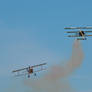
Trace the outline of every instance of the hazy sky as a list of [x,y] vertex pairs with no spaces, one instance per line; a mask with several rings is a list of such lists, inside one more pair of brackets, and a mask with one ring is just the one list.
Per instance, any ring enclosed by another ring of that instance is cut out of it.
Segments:
[[[47,61],[48,65],[52,65],[68,59],[71,53],[72,47],[72,46],[74,39],[67,38],[65,33],[64,32],[64,27],[73,25],[76,26],[81,26],[92,25],[91,18],[92,20],[92,1],[90,0],[40,0],[4,0],[0,1],[0,88],[1,92],[3,92],[4,89],[8,88],[10,83],[12,79],[11,76],[12,76],[11,71],[14,69],[27,66],[42,63]],[[71,75],[71,85],[79,92],[92,92],[92,78],[91,80],[92,74],[92,55],[92,39],[90,36],[87,41],[82,41],[83,51],[84,49],[84,55],[85,55],[83,63],[80,68],[75,72],[73,76],[77,77],[73,79]]]

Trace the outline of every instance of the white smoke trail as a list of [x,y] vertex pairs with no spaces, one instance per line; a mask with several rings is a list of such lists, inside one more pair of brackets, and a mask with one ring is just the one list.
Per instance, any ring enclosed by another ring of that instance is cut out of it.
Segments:
[[39,79],[35,80],[29,79],[26,81],[25,80],[25,84],[29,86],[34,92],[74,92],[74,91],[70,85],[67,79],[68,76],[78,68],[79,68],[83,60],[83,52],[79,41],[77,40],[76,40],[73,45],[72,55],[69,61],[66,61],[68,62],[64,65],[63,66],[59,64],[60,65],[56,65],[52,67],[51,67],[47,74],[42,77]]

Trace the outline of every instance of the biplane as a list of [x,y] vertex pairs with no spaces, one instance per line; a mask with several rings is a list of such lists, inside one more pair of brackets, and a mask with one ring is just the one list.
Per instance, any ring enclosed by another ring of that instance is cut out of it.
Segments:
[[92,29],[92,27],[66,27],[63,29],[72,30],[78,30],[76,31],[68,31],[65,33],[72,33],[74,35],[68,35],[68,37],[77,37],[77,40],[87,40],[88,35],[89,36],[92,36],[92,35],[90,35],[88,34],[92,32],[92,31],[88,30],[91,29]]
[[[47,64],[45,63],[41,63],[43,64],[40,64],[32,66],[27,67],[20,69],[11,71],[13,72],[11,73],[16,73],[15,76],[20,76],[27,75],[28,77],[29,79],[30,77],[31,76],[29,75],[34,74],[34,76],[36,76],[36,72],[39,72],[47,69],[43,66]],[[35,69],[36,68],[38,69]]]

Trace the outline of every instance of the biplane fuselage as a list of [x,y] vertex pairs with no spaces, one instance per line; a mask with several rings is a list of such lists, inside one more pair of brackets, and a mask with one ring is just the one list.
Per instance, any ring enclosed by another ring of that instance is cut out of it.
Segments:
[[28,71],[29,74],[32,74],[33,73],[33,69],[31,67]]
[[[29,75],[34,73],[33,69],[34,70],[35,69],[31,68],[30,69],[30,65],[27,70],[28,74],[28,78],[31,76]],[[34,75],[36,75],[35,73]]]
[[80,37],[85,36],[85,32],[83,31],[79,31],[79,36],[82,36]]

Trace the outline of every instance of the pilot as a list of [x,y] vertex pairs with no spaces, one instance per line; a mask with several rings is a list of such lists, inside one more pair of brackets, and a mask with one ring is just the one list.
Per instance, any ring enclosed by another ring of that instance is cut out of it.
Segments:
[[33,73],[33,68],[30,68],[29,66],[28,72],[29,74]]

